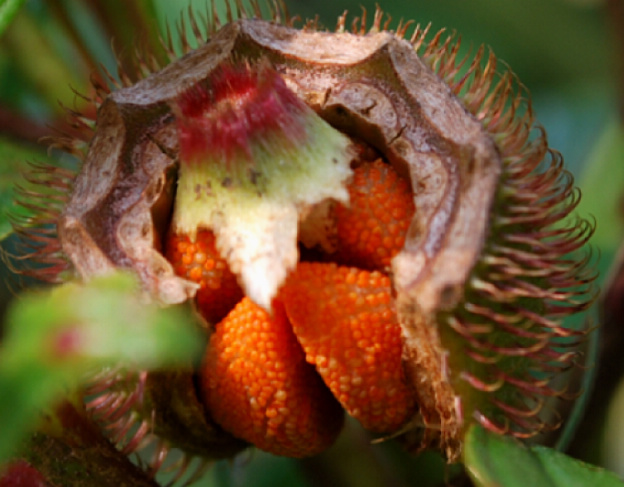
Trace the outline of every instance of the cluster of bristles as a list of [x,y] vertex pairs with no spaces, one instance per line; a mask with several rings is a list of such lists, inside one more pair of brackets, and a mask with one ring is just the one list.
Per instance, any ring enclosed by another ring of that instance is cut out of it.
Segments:
[[[209,322],[216,323],[202,367],[202,397],[215,420],[235,435],[275,453],[301,456],[316,453],[330,444],[340,429],[343,408],[375,432],[393,432],[418,411],[402,368],[400,328],[393,310],[391,285],[387,273],[391,257],[401,249],[413,210],[407,181],[401,180],[386,162],[358,161],[350,187],[351,205],[335,207],[340,244],[334,255],[309,254],[287,280],[270,314],[246,298],[215,248],[212,233],[203,230],[192,243],[180,235],[169,235],[165,249],[178,273],[201,285],[196,303]],[[512,73],[497,75],[495,57],[480,49],[470,62],[459,58],[459,43],[439,32],[430,42],[425,40],[428,29],[416,28],[409,42],[491,134],[503,158],[503,172],[484,252],[465,288],[464,301],[452,311],[439,314],[439,326],[443,344],[450,352],[448,367],[456,374],[459,395],[470,403],[473,418],[490,430],[527,438],[553,426],[543,421],[542,409],[548,398],[566,393],[551,386],[552,377],[574,363],[574,352],[584,332],[561,326],[561,319],[590,305],[592,276],[588,270],[589,255],[580,260],[568,256],[585,245],[594,228],[585,221],[566,220],[578,203],[578,195],[558,153],[550,150]],[[21,271],[48,282],[60,282],[71,267],[63,255],[53,226],[68,198],[74,173],[60,168],[35,168],[30,179],[53,189],[44,196],[24,190],[21,204],[38,212],[36,217],[15,224],[29,247],[24,258],[37,264]],[[86,405],[125,454],[144,446],[150,437],[150,417],[140,417],[140,388],[146,373],[131,374],[115,371],[97,378],[87,393],[99,395]],[[73,121],[85,138],[58,138],[59,148],[83,158],[95,121],[72,111]],[[222,26],[214,10],[203,31],[192,14],[189,22],[197,42],[203,42]],[[227,22],[262,14],[254,1],[250,11],[227,1]],[[154,473],[163,462],[170,445],[162,440],[150,468]],[[145,76],[163,66],[146,56],[135,77]],[[94,105],[99,106],[110,92],[105,83],[95,82]],[[283,8],[272,8],[272,20],[291,26],[297,20],[287,17]],[[381,11],[376,11],[371,31],[388,30]],[[134,84],[136,79],[120,71],[120,84],[110,79],[116,89]],[[366,35],[366,15],[352,24],[353,34]],[[182,23],[183,52],[192,50]],[[398,26],[396,34],[404,38],[410,23]],[[385,207],[391,199],[390,212],[377,213],[374,206]],[[172,61],[176,55],[169,35],[168,55]],[[339,19],[338,30],[345,31],[345,15]],[[243,402],[247,389],[255,400]],[[317,29],[316,22],[308,22],[304,28]]]
[[587,309],[595,298],[595,271],[589,266],[592,256],[589,250],[579,259],[578,252],[584,249],[595,227],[581,218],[571,218],[579,202],[580,194],[559,153],[549,148],[544,130],[535,124],[528,97],[512,72],[498,76],[495,56],[480,48],[466,71],[461,69],[467,59],[458,60],[458,44],[450,45],[451,37],[442,42],[440,32],[421,50],[425,29],[414,45],[425,59],[493,137],[501,154],[503,168],[488,237],[481,257],[465,287],[463,303],[450,313],[441,313],[439,320],[443,343],[450,351],[449,366],[457,371],[473,404],[480,404],[473,410],[473,418],[490,430],[523,438],[530,438],[560,426],[555,410],[545,411],[544,407],[553,397],[572,398],[579,391],[567,391],[565,386],[553,387],[554,378],[576,364],[584,363],[585,358],[579,355],[580,344],[586,339],[587,329],[581,325],[576,328],[562,325],[563,318]]

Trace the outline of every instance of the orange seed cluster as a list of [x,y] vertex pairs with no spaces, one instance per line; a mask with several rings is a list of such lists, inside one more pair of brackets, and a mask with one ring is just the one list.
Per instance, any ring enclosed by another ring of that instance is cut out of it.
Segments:
[[232,434],[274,454],[295,457],[310,456],[321,452],[333,442],[341,427],[344,409],[360,421],[365,428],[375,432],[393,432],[408,420],[417,408],[414,392],[406,379],[402,365],[401,330],[394,310],[390,280],[386,274],[392,257],[401,250],[415,209],[409,186],[390,166],[379,160],[358,166],[348,187],[350,201],[348,205],[335,205],[335,218],[338,240],[338,252],[325,257],[333,262],[301,262],[282,288],[270,314],[245,297],[227,263],[217,252],[213,232],[199,230],[194,241],[183,235],[171,235],[167,243],[167,255],[178,274],[201,285],[197,295],[198,310],[211,322],[217,323],[200,372],[202,396],[213,419]]
[[307,361],[312,363],[343,407],[367,429],[377,432],[388,432],[398,429],[414,412],[414,396],[405,379],[401,362],[402,352],[401,331],[393,308],[390,279],[381,273],[321,263],[302,262],[290,277],[282,293],[287,313],[295,334],[306,354]]
[[203,368],[202,385],[205,402],[217,422],[229,432],[254,444],[260,448],[278,455],[301,457],[318,454],[331,445],[341,429],[343,414],[341,407],[309,364],[288,322],[282,304],[274,301],[272,316],[245,297],[219,325],[211,338]]
[[350,199],[348,205],[336,205],[336,219],[339,248],[334,258],[338,263],[370,270],[382,270],[389,267],[391,259],[403,248],[406,234],[415,210],[412,194],[408,182],[401,178],[391,166],[379,160],[362,165],[354,170],[353,180],[348,187]]
[[231,272],[225,259],[220,256],[215,247],[215,237],[212,231],[201,230],[197,232],[195,241],[191,240],[189,236],[180,234],[171,234],[168,239],[166,247],[166,255],[169,261],[173,264],[176,274],[201,285],[196,296],[197,304],[205,319],[212,323],[216,323],[223,319],[227,314],[243,296],[243,292],[237,282],[236,276]]

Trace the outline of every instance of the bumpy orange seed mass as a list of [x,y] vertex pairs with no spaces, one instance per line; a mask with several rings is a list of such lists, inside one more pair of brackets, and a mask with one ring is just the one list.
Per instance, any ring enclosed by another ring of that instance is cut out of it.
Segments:
[[272,316],[245,297],[217,327],[211,338],[201,372],[203,398],[214,420],[233,435],[252,443],[259,448],[278,455],[302,457],[318,454],[331,445],[341,429],[343,418],[342,409],[311,365],[306,362],[304,354],[292,331],[281,303],[274,301]]
[[389,278],[378,271],[372,272],[330,264],[305,262],[299,264],[282,291],[286,312],[292,324],[294,332],[305,351],[307,360],[314,365],[330,389],[346,410],[368,429],[377,432],[390,432],[395,430],[414,414],[415,400],[413,391],[407,384],[402,366],[402,348],[400,327],[394,310]]
[[390,165],[378,160],[360,166],[354,170],[353,179],[348,188],[350,197],[348,205],[337,204],[336,211],[338,242],[339,247],[334,259],[340,264],[356,266],[363,269],[374,270],[383,270],[390,266],[390,261],[403,247],[406,234],[415,210],[411,189],[407,181],[400,177]]
[[195,243],[183,235],[171,235],[167,243],[167,255],[178,274],[200,284],[197,299],[199,309],[208,320],[215,323],[223,319],[212,336],[200,374],[204,401],[214,420],[232,434],[274,454],[301,458],[319,453],[334,442],[342,423],[342,406],[366,428],[376,432],[393,432],[414,414],[416,407],[413,391],[405,380],[401,362],[402,348],[399,326],[394,312],[389,278],[380,271],[387,269],[393,256],[402,248],[414,207],[408,184],[399,177],[391,166],[375,160],[355,168],[353,181],[349,183],[350,206],[337,205],[336,213],[339,247],[332,260],[357,266],[346,267],[323,263],[301,263],[289,279],[275,302],[272,316],[245,297],[227,263],[216,251],[213,232],[199,230]]
[[168,239],[166,247],[166,256],[173,266],[176,274],[199,284],[200,288],[197,293],[197,305],[205,319],[212,323],[216,323],[225,317],[230,310],[243,298],[243,292],[237,282],[236,276],[231,272],[225,259],[220,256],[215,246],[215,238],[213,232],[206,230],[199,230],[194,242],[187,235],[171,234]]

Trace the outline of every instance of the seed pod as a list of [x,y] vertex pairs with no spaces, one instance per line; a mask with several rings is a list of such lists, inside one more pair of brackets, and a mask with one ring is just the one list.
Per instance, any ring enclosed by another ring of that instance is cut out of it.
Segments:
[[[459,458],[465,426],[476,421],[492,431],[527,438],[548,430],[557,421],[547,416],[546,402],[565,393],[552,385],[559,375],[573,364],[585,331],[563,326],[563,318],[588,307],[593,297],[587,254],[579,254],[594,230],[589,222],[571,216],[580,196],[558,153],[549,149],[544,131],[535,123],[531,108],[513,73],[496,74],[496,58],[480,49],[471,61],[458,58],[458,43],[441,32],[426,41],[427,29],[418,28],[406,39],[408,24],[401,24],[394,33],[382,27],[383,14],[377,10],[372,27],[367,30],[365,17],[347,33],[345,16],[340,18],[335,32],[320,31],[313,22],[300,31],[276,11],[271,22],[239,12],[238,21],[229,13],[226,25],[209,27],[209,41],[158,71],[111,93],[100,87],[98,116],[82,167],[73,184],[73,191],[60,215],[41,216],[40,223],[55,222],[60,244],[51,236],[35,255],[47,266],[49,279],[55,277],[63,255],[79,276],[86,279],[116,267],[131,269],[139,276],[149,296],[164,303],[179,303],[194,298],[198,286],[175,274],[173,266],[163,257],[161,244],[168,231],[180,155],[178,97],[204,82],[209,90],[215,74],[225,66],[270,66],[287,89],[309,108],[309,120],[319,118],[388,165],[409,186],[415,210],[400,251],[390,260],[393,306],[401,329],[403,367],[417,394],[418,413],[398,430],[423,429],[422,445],[440,448],[451,462]],[[326,232],[316,240],[327,243],[336,236],[334,202],[314,200],[298,216],[302,233]],[[51,176],[60,190],[66,175],[57,172]],[[371,163],[356,155],[354,165]],[[293,159],[309,156],[294,150]]]

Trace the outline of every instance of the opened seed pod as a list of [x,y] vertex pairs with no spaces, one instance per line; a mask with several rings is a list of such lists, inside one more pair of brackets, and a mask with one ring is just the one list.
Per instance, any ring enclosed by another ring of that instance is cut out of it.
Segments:
[[[427,40],[427,30],[401,23],[393,32],[382,24],[382,11],[376,11],[371,29],[363,21],[349,32],[342,16],[334,33],[321,30],[312,22],[299,30],[278,10],[269,21],[239,8],[223,25],[214,17],[206,41],[192,18],[199,44],[165,66],[143,66],[150,74],[133,83],[127,75],[114,92],[98,84],[97,120],[84,122],[92,132],[84,141],[64,141],[65,148],[84,155],[77,175],[46,168],[40,175],[67,197],[59,211],[42,214],[40,224],[53,224],[57,234],[38,236],[38,276],[53,281],[69,269],[84,280],[120,267],[135,272],[150,298],[165,304],[193,301],[206,320],[209,343],[200,370],[170,373],[166,382],[150,374],[117,371],[95,379],[88,406],[126,452],[135,449],[149,432],[159,435],[163,451],[177,444],[193,455],[223,458],[250,443],[277,454],[300,457],[318,453],[331,444],[339,431],[344,409],[370,430],[386,436],[403,436],[406,446],[433,446],[457,461],[466,427],[475,421],[494,432],[528,438],[558,426],[552,401],[568,392],[554,384],[560,374],[575,364],[585,331],[564,326],[564,318],[585,309],[593,299],[586,244],[594,228],[573,214],[580,196],[558,153],[548,148],[545,132],[536,124],[525,94],[511,72],[497,73],[496,57],[481,50],[468,59],[458,59],[458,43],[441,32]],[[130,429],[119,417],[140,421],[137,434],[129,439],[122,434]]]

